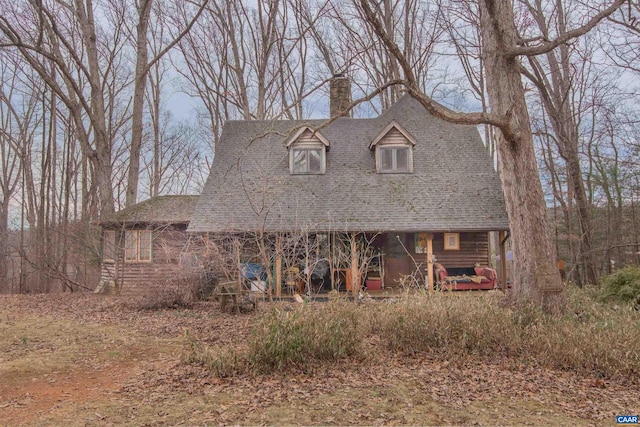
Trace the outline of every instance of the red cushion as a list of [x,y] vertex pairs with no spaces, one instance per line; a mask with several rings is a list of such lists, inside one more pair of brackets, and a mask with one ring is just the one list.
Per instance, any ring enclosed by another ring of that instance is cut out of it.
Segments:
[[491,268],[484,268],[483,275],[487,278],[491,280],[495,280],[497,279],[497,275],[496,270],[495,270]]

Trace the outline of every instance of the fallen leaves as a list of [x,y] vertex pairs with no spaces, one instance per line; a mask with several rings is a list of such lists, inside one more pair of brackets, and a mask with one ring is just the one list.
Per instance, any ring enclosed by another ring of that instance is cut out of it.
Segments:
[[[40,399],[36,386],[47,386],[48,393],[58,390],[55,405],[39,411],[49,424],[62,420],[56,411],[64,408],[86,423],[123,424],[314,424],[337,425],[477,424],[588,424],[598,421],[613,422],[615,414],[640,412],[639,382],[620,384],[593,376],[586,377],[567,372],[538,368],[533,361],[468,357],[454,360],[443,360],[436,354],[422,354],[416,357],[403,357],[377,348],[375,337],[368,343],[374,350],[366,360],[347,360],[316,367],[312,373],[292,372],[254,376],[248,375],[222,379],[213,376],[203,368],[181,363],[179,351],[167,351],[167,342],[177,349],[186,331],[208,346],[242,346],[250,333],[256,314],[237,316],[220,312],[216,303],[197,303],[192,310],[138,311],[128,306],[125,300],[114,297],[67,295],[0,296],[0,318],[17,322],[22,315],[70,319],[81,325],[110,325],[123,333],[96,334],[87,344],[87,354],[78,355],[75,391],[54,371],[38,376],[32,382],[34,392],[0,396],[0,418],[7,411],[26,411]],[[23,343],[18,336],[4,360],[23,357],[38,348],[45,355],[59,350],[43,340]],[[91,393],[93,403],[78,407],[66,406],[80,393]],[[89,349],[106,343],[113,354],[96,356]],[[271,309],[270,304],[259,304],[259,314]],[[86,383],[76,380],[81,372]]]

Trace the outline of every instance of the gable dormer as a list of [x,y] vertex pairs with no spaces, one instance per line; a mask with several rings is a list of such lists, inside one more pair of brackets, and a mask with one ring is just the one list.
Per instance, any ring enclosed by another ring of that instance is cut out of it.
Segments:
[[289,165],[290,173],[294,175],[317,174],[324,174],[326,171],[326,153],[330,146],[329,142],[319,131],[315,131],[311,128],[307,126],[299,129],[289,138],[284,142],[289,152]]
[[377,173],[413,173],[413,147],[417,144],[412,135],[393,119],[376,137],[375,137],[369,146],[371,150],[375,149],[376,167]]

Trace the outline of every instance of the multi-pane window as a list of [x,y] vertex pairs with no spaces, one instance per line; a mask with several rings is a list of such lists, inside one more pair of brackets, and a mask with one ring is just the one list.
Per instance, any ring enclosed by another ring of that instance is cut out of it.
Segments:
[[322,148],[293,148],[292,153],[292,173],[297,174],[320,174],[324,173],[324,155],[325,151],[323,146]]
[[389,146],[387,147],[383,146],[378,148],[379,162],[379,171],[383,173],[406,173],[411,171],[410,146]]
[[151,230],[125,230],[125,249],[124,253],[125,257],[125,262],[150,262],[152,253],[152,234]]
[[113,262],[116,258],[116,234],[114,230],[105,230],[103,234],[103,260]]

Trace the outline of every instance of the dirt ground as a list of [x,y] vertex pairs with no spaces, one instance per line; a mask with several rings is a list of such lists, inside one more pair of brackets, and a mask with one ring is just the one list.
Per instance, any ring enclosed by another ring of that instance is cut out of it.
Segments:
[[256,315],[270,309],[268,302],[261,304],[257,314],[235,316],[221,312],[215,302],[198,303],[193,309],[143,312],[134,309],[128,301],[116,296],[62,295],[0,296],[0,425],[7,425],[257,425],[506,425],[616,425],[615,415],[635,415],[640,413],[640,387],[564,372],[537,369],[507,360],[441,360],[433,357],[405,358],[390,354],[382,360],[345,361],[319,368],[312,374],[275,374],[219,379],[198,367],[182,363],[181,358],[187,344],[186,334],[208,344],[233,345],[248,335]]

